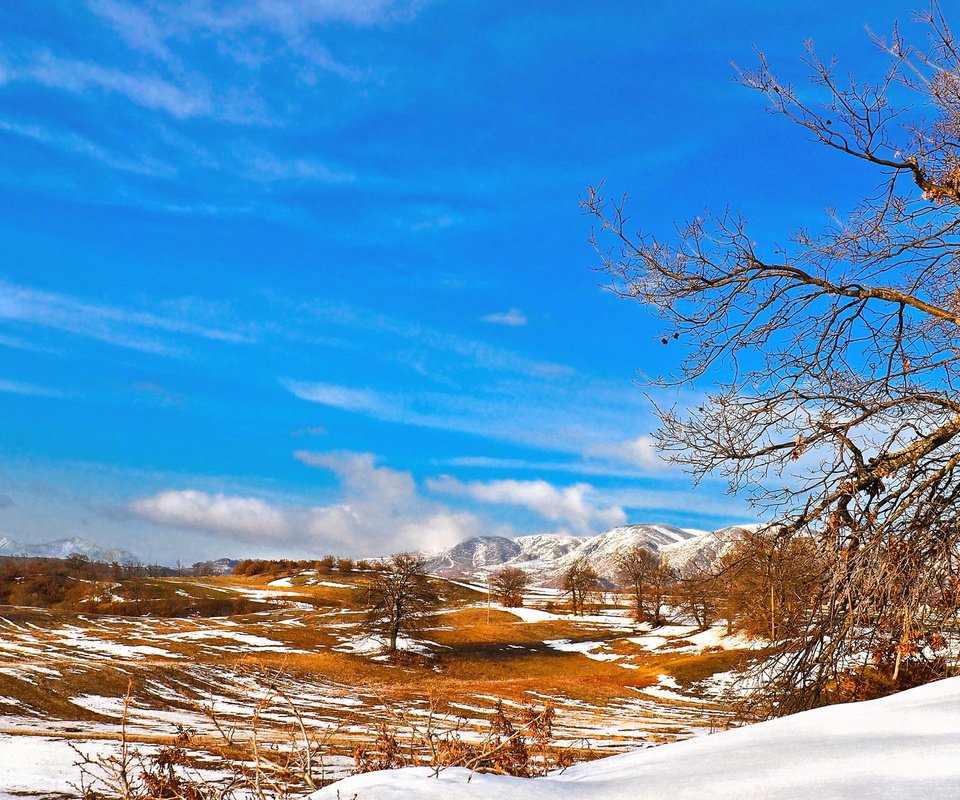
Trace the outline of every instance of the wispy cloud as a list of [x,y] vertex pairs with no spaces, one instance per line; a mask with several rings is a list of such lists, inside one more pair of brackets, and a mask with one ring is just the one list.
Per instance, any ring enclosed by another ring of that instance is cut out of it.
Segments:
[[148,156],[134,157],[126,157],[73,132],[55,129],[40,124],[6,119],[0,121],[0,131],[32,140],[57,150],[90,159],[116,170],[147,176],[173,175],[174,171],[170,165]]
[[522,376],[543,379],[560,379],[576,377],[576,370],[569,365],[536,359],[478,340],[435,329],[429,326],[392,317],[373,310],[345,304],[313,303],[303,305],[302,311],[313,315],[319,320],[339,326],[371,332],[377,332],[400,339],[415,342],[418,348],[458,358],[460,364],[491,371],[507,372]]
[[726,520],[728,524],[755,521],[757,516],[750,512],[745,501],[724,494],[705,485],[693,489],[657,486],[649,487],[637,486],[603,490],[601,494],[603,500],[636,511],[648,512],[654,517],[662,517],[665,512],[674,517],[678,514],[693,518],[698,517],[711,520],[711,524],[717,524],[717,520]]
[[155,58],[162,62],[183,65],[177,56],[178,50],[200,42],[216,41],[218,53],[232,59],[236,65],[251,70],[258,70],[275,58],[278,51],[295,56],[308,68],[300,75],[309,82],[311,78],[310,70],[319,70],[350,79],[358,78],[363,72],[342,63],[311,34],[328,24],[344,24],[359,27],[380,26],[411,21],[425,3],[421,0],[398,2],[394,0],[236,0],[214,3],[204,0],[187,4],[176,2],[158,2],[142,5],[121,3],[114,0],[88,0],[89,9],[115,32],[129,48]]
[[163,406],[182,407],[185,403],[185,399],[183,395],[177,392],[172,391],[152,380],[134,382],[131,386],[132,389],[140,394],[150,398],[155,402]]
[[115,0],[87,0],[90,9],[120,35],[127,45],[134,49],[146,52],[163,60],[171,60],[172,54],[166,43],[166,35],[161,24],[148,8]]
[[564,473],[588,476],[602,476],[640,479],[648,474],[643,470],[622,465],[593,461],[572,460],[568,461],[551,460],[537,460],[483,456],[457,456],[443,459],[436,459],[432,463],[440,467],[452,467],[476,469],[504,470],[543,473]]
[[47,397],[61,397],[65,396],[62,390],[37,385],[18,381],[0,379],[0,393],[15,394],[30,396]]
[[[627,393],[605,398],[599,388],[593,393],[589,385],[571,387],[528,383],[485,388],[482,393],[424,392],[381,392],[371,388],[357,388],[326,383],[285,380],[281,384],[295,396],[305,401],[360,414],[387,422],[475,435],[483,438],[531,446],[541,450],[580,456],[592,448],[604,449],[606,443],[619,441],[615,437],[647,417],[645,409]],[[663,462],[655,462],[658,472],[664,468]]]
[[513,327],[524,326],[528,324],[528,318],[520,309],[512,308],[505,312],[493,313],[481,317],[481,320],[488,323]]
[[234,174],[265,183],[305,181],[314,184],[337,185],[354,183],[356,176],[352,171],[324,162],[314,157],[290,155],[281,156],[266,149],[245,144],[235,146],[231,151]]
[[597,501],[597,493],[591,485],[582,482],[561,488],[542,480],[504,480],[463,482],[449,475],[427,480],[426,485],[433,492],[469,498],[485,503],[524,507],[550,521],[567,524],[578,533],[594,533],[598,530],[624,523],[627,518],[625,511],[620,506],[601,506]]
[[49,348],[16,336],[11,336],[0,334],[0,347],[4,347],[31,352],[42,353],[58,354],[61,352],[54,348]]
[[393,406],[387,398],[374,390],[359,389],[324,383],[310,383],[294,381],[283,381],[283,386],[294,395],[304,400],[339,409],[369,414],[377,418],[393,421],[402,421],[405,415],[404,410]]
[[291,434],[298,437],[305,436],[322,436],[327,434],[327,428],[320,426],[307,426],[296,429]]
[[100,91],[113,93],[149,110],[162,111],[176,118],[187,118],[221,113],[221,106],[214,104],[210,88],[200,85],[180,86],[151,73],[133,73],[91,62],[59,58],[49,53],[41,53],[26,65],[9,71],[7,81],[29,81],[51,88],[77,93]]
[[633,439],[622,440],[610,442],[602,442],[592,445],[586,449],[584,455],[590,458],[607,459],[637,467],[647,471],[661,471],[670,468],[671,464],[661,456],[654,440],[650,435],[642,435]]
[[221,342],[236,343],[250,341],[250,335],[243,332],[198,324],[187,318],[161,315],[146,311],[139,311],[89,302],[63,294],[42,291],[27,287],[0,281],[0,320],[47,327],[121,347],[164,356],[183,356],[183,347],[155,334],[177,334]]

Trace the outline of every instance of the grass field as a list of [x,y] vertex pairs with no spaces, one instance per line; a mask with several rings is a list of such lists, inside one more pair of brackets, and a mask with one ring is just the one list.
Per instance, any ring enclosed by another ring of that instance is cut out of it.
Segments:
[[484,591],[460,583],[442,582],[443,606],[418,637],[418,651],[392,660],[360,646],[367,641],[360,575],[302,573],[273,579],[228,577],[151,579],[151,594],[249,600],[258,611],[226,617],[125,617],[7,606],[0,608],[0,735],[60,737],[79,744],[119,738],[122,723],[127,739],[145,746],[173,740],[179,729],[190,731],[193,751],[222,759],[224,732],[238,743],[251,735],[254,718],[262,741],[288,741],[301,721],[311,736],[323,737],[332,775],[349,770],[353,748],[374,738],[385,724],[401,739],[426,718],[468,737],[481,737],[500,700],[509,708],[550,703],[556,708],[555,741],[582,759],[689,736],[727,725],[730,714],[721,692],[727,675],[752,654],[743,641],[679,624],[655,631],[633,622],[614,602],[583,618],[542,610],[550,595],[538,593],[539,614],[487,607]]

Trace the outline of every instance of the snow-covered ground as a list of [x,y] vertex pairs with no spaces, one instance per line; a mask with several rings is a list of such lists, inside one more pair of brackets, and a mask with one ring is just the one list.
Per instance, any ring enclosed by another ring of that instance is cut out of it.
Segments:
[[470,773],[460,768],[443,771],[437,779],[425,768],[370,773],[346,779],[311,795],[313,800],[354,797],[358,800],[398,800],[405,798],[452,800],[475,798],[486,800],[614,800],[651,798],[677,800],[688,798],[772,800],[846,800],[894,798],[953,800],[960,796],[960,678],[952,678],[879,700],[819,709],[790,717],[594,761],[571,768],[562,774],[536,779]]
[[[67,741],[51,737],[19,737],[0,734],[0,800],[12,800],[26,795],[35,796],[49,795],[58,797],[71,792],[71,785],[77,782],[79,776],[75,764],[80,758]],[[113,743],[84,743],[83,751],[92,757],[112,751]]]

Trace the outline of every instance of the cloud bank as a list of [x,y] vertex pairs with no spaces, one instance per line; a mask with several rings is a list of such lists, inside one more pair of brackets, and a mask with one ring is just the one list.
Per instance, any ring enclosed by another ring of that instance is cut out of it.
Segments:
[[320,453],[302,450],[294,456],[306,466],[331,470],[339,481],[340,495],[338,502],[319,506],[285,505],[253,497],[213,494],[193,489],[168,489],[128,504],[128,513],[156,524],[203,532],[210,535],[264,545],[292,546],[318,554],[329,552],[346,555],[369,556],[404,550],[438,550],[473,536],[493,534],[510,535],[513,531],[507,526],[490,525],[472,513],[455,510],[421,495],[411,473],[377,465],[374,454],[346,452]]

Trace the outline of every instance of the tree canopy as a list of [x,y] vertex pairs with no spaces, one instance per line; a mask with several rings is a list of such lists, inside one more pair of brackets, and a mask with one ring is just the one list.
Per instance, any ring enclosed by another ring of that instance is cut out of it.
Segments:
[[860,80],[839,70],[835,59],[822,59],[808,43],[804,59],[813,83],[802,90],[779,78],[761,54],[756,68],[739,70],[740,83],[764,96],[777,116],[796,124],[809,140],[872,168],[876,185],[847,213],[831,213],[820,231],[795,230],[783,244],[754,242],[745,217],[732,212],[694,218],[667,238],[631,230],[624,198],[613,203],[592,187],[583,202],[600,223],[595,238],[612,291],[656,311],[663,321],[662,342],[683,351],[675,371],[653,382],[662,386],[713,384],[694,408],[660,408],[659,445],[697,478],[720,472],[772,522],[771,537],[806,536],[828,567],[828,576],[795,641],[783,648],[776,676],[785,690],[780,712],[856,697],[882,672],[895,681],[944,674],[943,633],[956,622],[960,544],[960,235],[960,50],[938,7],[917,17],[927,35],[911,45],[895,26],[891,37],[874,37],[885,66],[875,80]]

